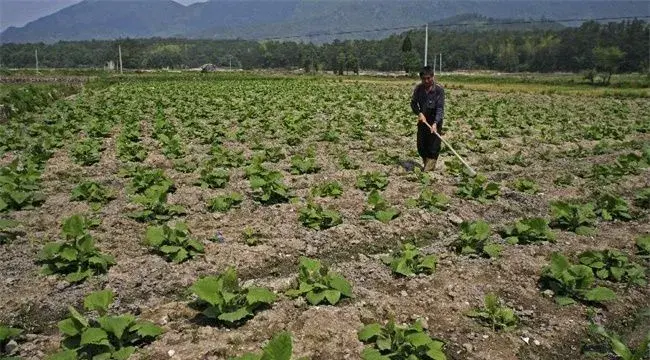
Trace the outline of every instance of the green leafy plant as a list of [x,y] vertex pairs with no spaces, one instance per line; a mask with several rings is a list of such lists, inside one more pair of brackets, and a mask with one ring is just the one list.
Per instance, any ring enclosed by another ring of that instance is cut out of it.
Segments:
[[207,164],[213,167],[235,168],[243,165],[245,161],[243,154],[243,152],[229,149],[219,144],[216,144],[211,147],[210,153],[212,156]]
[[354,161],[347,153],[341,153],[338,159],[339,164],[343,169],[352,170],[359,169],[360,165],[355,162]]
[[356,182],[356,187],[362,190],[366,191],[381,190],[385,189],[388,185],[389,181],[386,175],[378,172],[367,172],[358,176]]
[[590,203],[582,205],[563,201],[557,201],[552,203],[551,204],[551,213],[553,217],[551,224],[552,227],[566,230],[574,232],[580,235],[585,235],[590,234],[594,231],[595,215],[592,204]]
[[159,186],[156,185],[146,189],[144,194],[140,194],[133,197],[133,202],[142,206],[144,210],[140,210],[128,213],[127,216],[141,222],[151,221],[158,222],[163,222],[168,220],[175,216],[186,214],[184,207],[180,205],[171,205],[167,203],[168,188],[163,185]]
[[287,332],[281,332],[281,333],[274,335],[262,349],[262,354],[249,353],[232,359],[230,360],[290,360],[292,353],[292,341],[291,334]]
[[190,287],[191,292],[196,295],[198,299],[192,306],[201,312],[206,317],[228,325],[235,325],[243,323],[249,318],[254,316],[255,312],[271,305],[276,299],[276,295],[268,289],[259,287],[254,287],[242,288],[239,283],[235,269],[230,267],[217,276],[210,276],[199,279]]
[[629,212],[629,208],[627,202],[623,198],[607,193],[597,196],[595,211],[595,214],[599,216],[606,221],[610,221],[615,219],[625,221],[632,220],[632,216]]
[[466,315],[470,317],[475,318],[480,322],[488,326],[492,327],[493,330],[508,330],[514,328],[517,324],[519,320],[514,311],[506,306],[501,306],[501,301],[497,295],[493,293],[487,293],[484,298],[484,307],[469,311]]
[[606,330],[603,326],[592,323],[589,327],[589,332],[599,337],[607,343],[607,349],[604,351],[600,351],[601,353],[605,352],[608,354],[612,354],[616,356],[616,359],[625,360],[642,360],[650,358],[650,332],[648,332],[635,349],[629,343],[625,344],[617,334]]
[[166,225],[149,227],[146,232],[145,243],[168,260],[176,263],[180,263],[184,261],[192,258],[199,254],[204,253],[204,246],[197,240],[190,237],[190,232],[186,224],[182,222],[177,222],[173,228]]
[[221,168],[217,168],[205,167],[201,169],[200,174],[199,181],[195,184],[205,188],[223,188],[228,183],[230,176],[227,170]]
[[643,209],[650,210],[650,188],[645,188],[640,190],[636,193],[635,198],[634,204],[639,207]]
[[82,282],[87,278],[97,274],[106,273],[109,267],[115,264],[114,258],[110,255],[101,253],[94,245],[94,241],[91,235],[85,231],[88,227],[88,221],[79,215],[74,215],[64,220],[62,227],[62,236],[65,242],[52,242],[45,244],[40,253],[37,261],[43,265],[43,273],[47,275],[54,274],[66,274],[65,280],[72,283]]
[[248,246],[255,246],[260,244],[261,243],[261,239],[264,235],[252,227],[249,226],[244,228],[242,232],[242,236]]
[[159,134],[157,137],[161,145],[162,152],[167,158],[174,159],[180,158],[184,155],[185,151],[181,137],[177,134]]
[[381,150],[375,151],[374,156],[375,160],[373,160],[377,163],[384,165],[391,165],[396,164],[399,160],[399,156],[393,153],[386,150],[387,149],[383,149]]
[[324,209],[321,205],[310,202],[305,206],[298,210],[299,220],[304,226],[317,230],[321,230],[333,227],[342,223],[342,218],[339,212],[329,209]]
[[5,219],[0,218],[0,245],[8,243],[12,239],[16,237],[15,229],[19,224],[18,222],[13,220]]
[[371,220],[375,219],[380,221],[383,223],[387,223],[391,220],[399,216],[400,212],[398,209],[390,207],[387,201],[381,196],[377,190],[372,190],[368,197],[367,206],[361,216],[361,219],[367,220]]
[[121,136],[119,136],[116,145],[116,152],[119,159],[126,162],[141,162],[145,160],[148,154],[147,150],[141,143],[130,140]]
[[609,183],[625,175],[640,173],[641,169],[647,167],[650,160],[644,156],[633,153],[629,153],[627,154],[621,155],[611,164],[597,164],[592,167],[591,178],[602,183]]
[[437,257],[434,255],[422,255],[415,245],[408,243],[402,245],[400,249],[394,254],[383,257],[382,262],[387,265],[389,265],[393,273],[405,276],[412,276],[420,273],[431,274],[435,271],[437,263]]
[[635,243],[637,250],[637,255],[642,258],[649,259],[650,259],[650,235],[646,235],[642,236],[639,236],[636,241]]
[[101,143],[98,139],[88,138],[78,141],[70,150],[70,155],[75,163],[86,166],[94,164],[100,161],[101,153]]
[[526,167],[530,165],[531,161],[526,159],[523,155],[522,151],[520,150],[512,156],[505,159],[506,164],[511,165],[517,165],[522,167]]
[[511,244],[530,244],[544,241],[555,242],[555,235],[551,230],[546,220],[542,218],[529,218],[517,221],[513,224],[508,226],[501,230],[500,234],[505,240],[507,242]]
[[72,200],[79,201],[87,201],[93,210],[97,210],[104,204],[115,198],[115,193],[108,188],[94,181],[88,181],[80,184],[72,190]]
[[493,182],[487,182],[487,178],[483,174],[478,174],[473,177],[466,175],[461,179],[457,193],[461,198],[474,199],[482,203],[484,203],[492,199],[494,199],[500,194],[499,185]]
[[340,183],[335,181],[330,181],[322,184],[316,187],[311,190],[311,195],[315,197],[331,197],[336,198],[340,197],[343,193],[343,189]]
[[40,178],[41,174],[36,164],[28,162],[22,162],[17,159],[6,166],[0,168],[0,212],[12,210],[29,209],[39,206],[45,201],[45,195],[40,191]]
[[101,316],[97,317],[88,317],[83,315],[71,306],[69,307],[70,317],[58,323],[58,327],[64,338],[61,345],[64,350],[48,358],[50,360],[64,360],[69,359],[78,360],[104,359],[111,360],[127,360],[140,347],[153,341],[163,332],[161,328],[150,322],[139,320],[133,315],[129,314],[121,315],[108,315],[108,309],[113,301],[114,295],[110,289],[91,293],[84,299],[84,308],[88,311],[95,311]]
[[210,211],[226,212],[233,207],[237,206],[242,203],[243,197],[241,193],[236,192],[232,192],[229,194],[217,196],[209,200],[207,206]]
[[530,179],[525,178],[521,178],[516,180],[513,182],[513,187],[518,191],[529,194],[537,194],[539,191],[539,187],[536,182]]
[[449,173],[453,175],[459,175],[466,174],[466,169],[464,165],[456,158],[455,157],[444,161],[445,166],[445,170]]
[[144,194],[146,190],[153,187],[157,187],[165,192],[173,192],[175,189],[173,182],[165,175],[162,169],[157,169],[135,168],[132,175],[133,178],[129,187],[129,192],[136,194]]
[[276,147],[271,147],[264,149],[264,159],[267,161],[275,163],[278,162],[286,157],[286,155],[282,147],[278,146],[274,146]]
[[308,155],[304,155],[296,154],[291,159],[291,165],[290,172],[295,175],[300,174],[309,174],[318,172],[321,168],[316,163],[316,159],[312,156]]
[[250,179],[250,185],[254,192],[253,196],[256,201],[266,205],[288,202],[291,195],[288,187],[284,183],[281,173],[273,171],[251,176]]
[[447,210],[449,207],[450,199],[445,195],[441,193],[437,193],[425,187],[421,192],[419,196],[416,200],[416,205],[421,208],[429,210],[429,211],[438,212]]
[[298,285],[296,289],[291,289],[286,292],[287,296],[292,297],[297,297],[302,296],[312,305],[316,305],[326,302],[332,305],[337,304],[342,297],[353,298],[351,285],[344,277],[330,270],[318,260],[301,257],[299,266]]
[[442,340],[430,337],[426,332],[421,322],[418,320],[414,324],[402,326],[397,325],[391,320],[383,327],[377,323],[368,324],[361,329],[358,333],[358,339],[364,343],[369,344],[362,352],[361,357],[364,360],[391,360],[395,359],[422,360],[446,360],[446,356],[443,350],[445,344]]
[[452,246],[457,253],[465,255],[474,254],[491,258],[494,258],[499,256],[502,249],[501,245],[489,242],[489,239],[491,232],[489,225],[487,222],[480,220],[471,222],[465,221],[460,224],[461,232],[458,239],[452,243]]
[[571,264],[565,256],[557,252],[552,254],[550,264],[543,269],[540,280],[540,284],[543,289],[548,289],[552,291],[556,301],[560,306],[575,304],[576,300],[583,301],[600,303],[612,300],[616,298],[615,294],[611,289],[604,287],[593,287],[595,277],[591,268],[585,265],[577,264]]
[[193,160],[189,159],[175,159],[173,162],[174,169],[177,171],[184,173],[190,173],[194,172],[197,168],[197,165]]
[[625,282],[636,285],[643,286],[646,284],[645,268],[640,265],[629,260],[625,254],[618,250],[608,249],[600,251],[592,250],[581,253],[578,257],[580,264],[588,266],[592,269],[597,278],[617,282]]

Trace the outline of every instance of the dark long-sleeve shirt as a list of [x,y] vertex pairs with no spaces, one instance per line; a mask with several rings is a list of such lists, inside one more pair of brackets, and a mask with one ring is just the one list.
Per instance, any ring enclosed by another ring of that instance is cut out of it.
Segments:
[[439,125],[442,123],[444,115],[444,90],[440,85],[435,84],[429,93],[426,91],[424,85],[420,84],[415,87],[411,101],[411,107],[414,114],[418,115],[419,113],[423,113],[430,124],[435,123]]

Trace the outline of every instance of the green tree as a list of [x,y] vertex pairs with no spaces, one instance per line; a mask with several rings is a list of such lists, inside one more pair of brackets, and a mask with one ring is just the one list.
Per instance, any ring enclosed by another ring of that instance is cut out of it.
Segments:
[[597,47],[592,50],[595,59],[596,69],[605,73],[606,74],[603,80],[603,85],[609,85],[612,74],[617,72],[619,68],[621,61],[625,55],[618,47],[614,46],[607,47]]
[[407,34],[402,44],[402,52],[407,53],[411,51],[412,49],[412,42],[411,44],[410,36]]

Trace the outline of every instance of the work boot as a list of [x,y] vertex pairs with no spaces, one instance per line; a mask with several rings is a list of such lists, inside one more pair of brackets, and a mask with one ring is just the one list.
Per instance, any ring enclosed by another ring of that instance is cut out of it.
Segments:
[[436,158],[427,158],[424,163],[424,171],[434,171],[436,166],[437,160]]

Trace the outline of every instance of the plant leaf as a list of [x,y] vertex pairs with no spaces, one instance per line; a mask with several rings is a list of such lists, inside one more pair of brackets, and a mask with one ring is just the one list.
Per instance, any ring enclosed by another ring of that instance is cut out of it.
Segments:
[[273,337],[265,347],[262,355],[261,360],[290,360],[292,353],[292,340],[291,335],[287,332],[281,332]]

